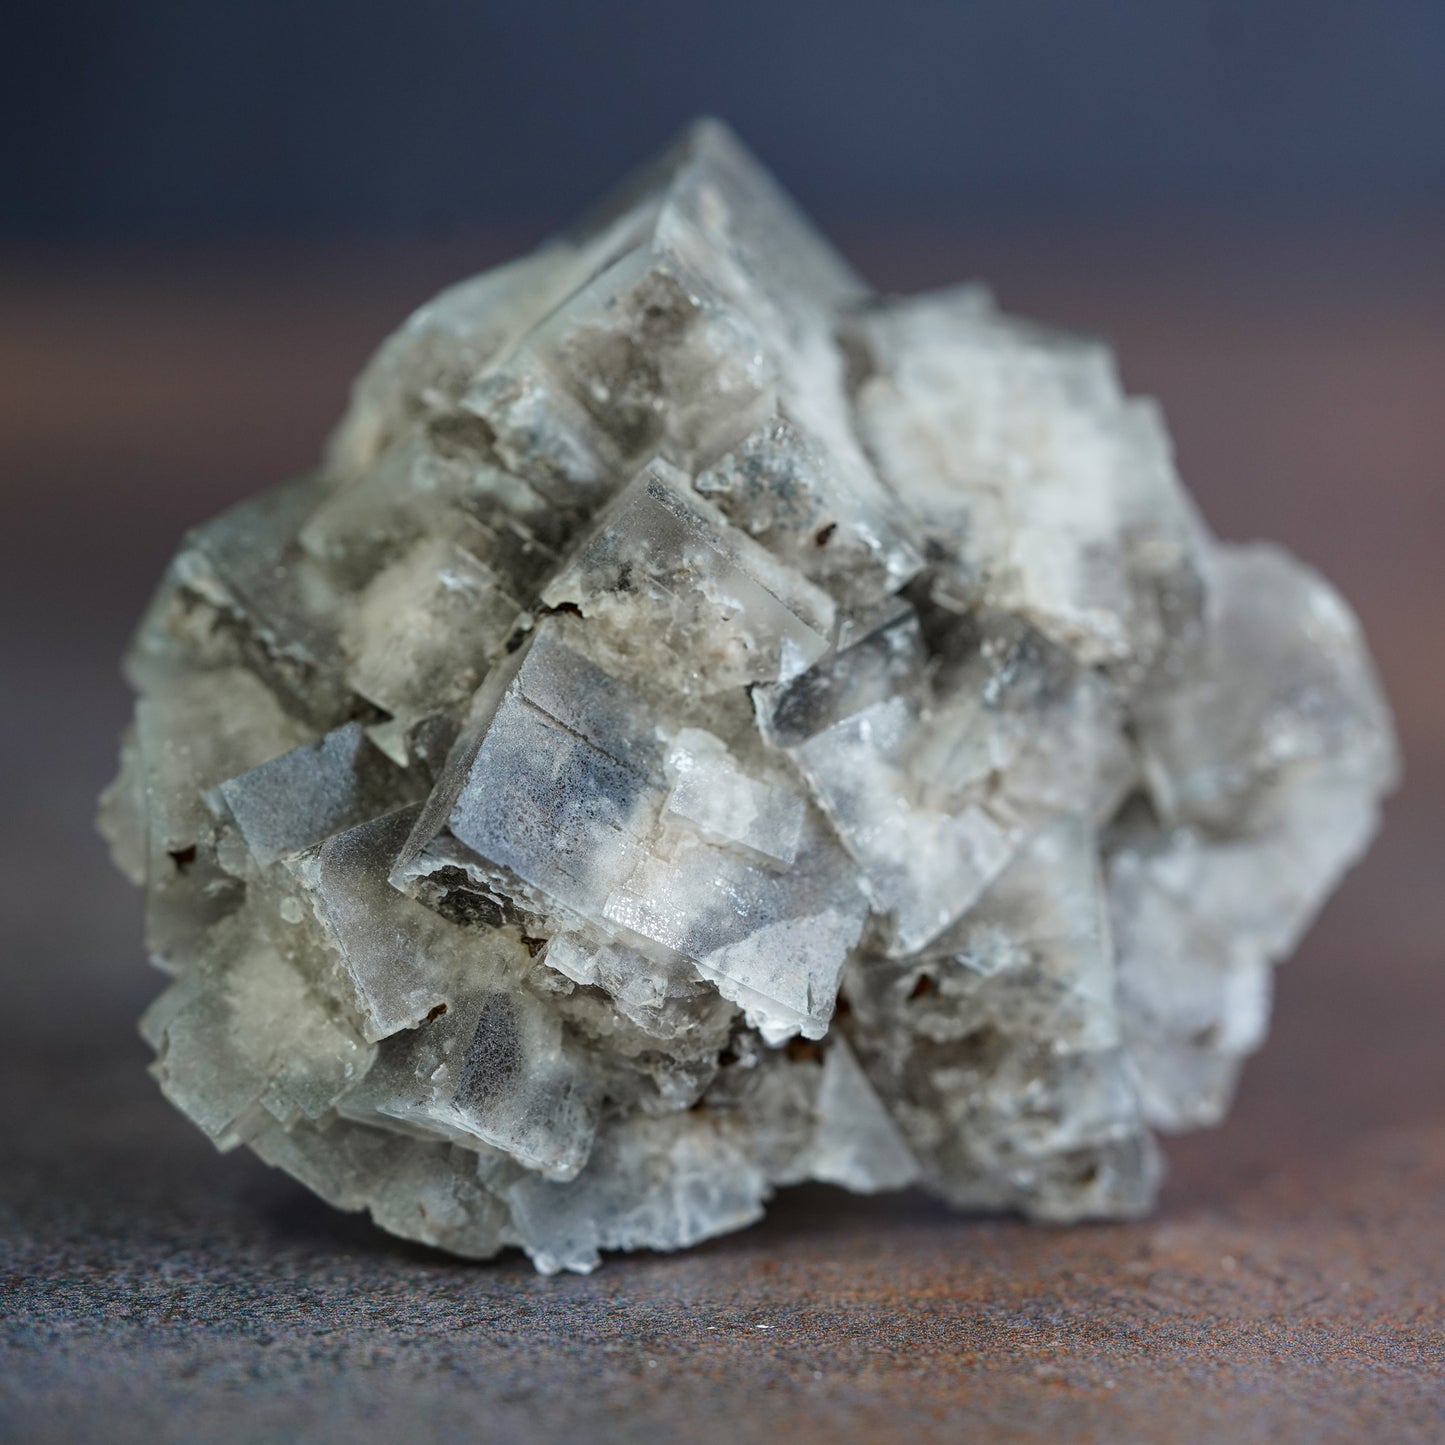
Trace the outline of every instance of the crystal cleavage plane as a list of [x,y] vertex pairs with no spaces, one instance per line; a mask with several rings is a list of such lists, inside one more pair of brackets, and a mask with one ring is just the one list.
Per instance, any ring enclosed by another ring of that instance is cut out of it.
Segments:
[[366,1209],[386,1230],[472,1257],[519,1245],[543,1271],[592,1269],[603,1249],[678,1248],[755,1221],[775,1187],[811,1179],[871,1192],[918,1184],[954,1204],[1064,1221],[1146,1212],[1161,1174],[1154,1133],[1215,1123],[1268,1020],[1271,973],[1369,839],[1397,765],[1391,724],[1354,616],[1325,581],[1275,548],[1216,543],[1179,484],[1158,410],[1123,394],[1106,347],[1007,318],[975,287],[895,301],[872,295],[723,126],[705,121],[575,231],[437,297],[386,342],[364,372],[318,473],[240,506],[190,534],[162,582],[127,662],[139,703],[100,821],[120,867],[144,888],[147,949],[172,980],[142,1021],[166,1096],[223,1150],[243,1143],[342,1209]]

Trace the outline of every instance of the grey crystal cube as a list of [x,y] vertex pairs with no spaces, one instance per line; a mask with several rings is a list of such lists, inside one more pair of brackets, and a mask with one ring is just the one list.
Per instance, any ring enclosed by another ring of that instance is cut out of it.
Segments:
[[319,470],[196,529],[166,573],[127,662],[138,705],[100,821],[121,869],[145,887],[147,949],[172,980],[142,1021],[163,1092],[223,1149],[246,1145],[342,1209],[367,1209],[385,1229],[475,1258],[520,1246],[544,1270],[593,1268],[604,1249],[678,1248],[757,1220],[774,1189],[809,1179],[867,1192],[918,1185],[962,1208],[1007,1208],[1052,1221],[1130,1216],[1150,1209],[1163,1167],[1155,1132],[1215,1122],[1268,1022],[1271,974],[1370,838],[1397,767],[1392,725],[1356,620],[1330,585],[1277,549],[1216,542],[1177,478],[1159,409],[1123,393],[1108,348],[1004,316],[977,287],[899,300],[875,297],[723,126],[705,121],[579,225],[523,259],[447,290],[405,323],[364,370]]

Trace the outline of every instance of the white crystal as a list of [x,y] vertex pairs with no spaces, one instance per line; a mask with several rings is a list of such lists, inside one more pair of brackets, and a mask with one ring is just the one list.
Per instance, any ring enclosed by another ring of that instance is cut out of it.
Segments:
[[785,868],[794,864],[806,814],[801,795],[748,777],[737,766],[721,740],[701,729],[685,728],[674,737],[665,763],[673,785],[667,801],[667,810],[691,822],[706,839],[732,847],[755,860]]
[[1162,1167],[1151,1130],[1214,1122],[1267,1025],[1271,975],[1369,837],[1397,767],[1391,724],[1355,620],[1327,584],[1276,550],[1215,544],[1177,480],[1158,410],[1122,394],[1107,348],[1007,319],[976,289],[896,301],[874,298],[723,127],[705,122],[585,223],[527,258],[442,293],[385,343],[363,375],[319,473],[242,505],[191,534],[165,576],[127,663],[140,700],[100,822],[120,868],[147,888],[147,948],[173,979],[142,1021],[163,1091],[223,1149],[244,1143],[342,1209],[367,1209],[385,1229],[473,1257],[519,1246],[544,1270],[593,1268],[604,1249],[678,1248],[757,1219],[774,1188],[811,1179],[865,1192],[919,1185],[956,1204],[1057,1220],[1134,1215],[1150,1207]]

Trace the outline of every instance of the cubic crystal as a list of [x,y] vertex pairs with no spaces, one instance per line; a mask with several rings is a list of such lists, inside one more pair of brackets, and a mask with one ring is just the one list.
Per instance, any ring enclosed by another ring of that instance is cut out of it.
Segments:
[[140,699],[100,821],[121,869],[145,887],[147,949],[173,979],[142,1021],[163,1091],[223,1149],[244,1143],[342,1209],[365,1209],[388,1230],[475,1258],[520,1245],[542,1270],[590,1270],[604,1249],[675,1249],[752,1222],[777,1187],[811,1179],[865,1192],[920,1186],[957,1205],[1062,1221],[1146,1212],[1162,1172],[1154,1132],[1215,1122],[1267,1024],[1271,973],[1367,843],[1397,766],[1391,723],[1355,620],[1328,584],[1277,550],[1216,543],[1178,482],[1158,409],[1123,394],[1107,348],[1011,320],[976,288],[895,301],[874,297],[724,128],[706,121],[575,231],[435,299],[381,346],[316,474],[237,507],[187,538],[142,625],[127,667]]

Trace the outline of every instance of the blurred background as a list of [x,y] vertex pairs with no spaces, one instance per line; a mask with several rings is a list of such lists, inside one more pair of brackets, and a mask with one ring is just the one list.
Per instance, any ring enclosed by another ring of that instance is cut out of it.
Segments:
[[838,226],[1063,224],[1145,218],[1232,229],[1268,222],[1336,225],[1438,210],[1445,173],[1445,12],[1423,0],[1186,0],[1079,5],[1068,0],[840,0],[825,7],[789,1],[492,4],[474,0],[132,0],[70,0],[61,6],[14,0],[0,109],[14,136],[2,213],[12,238],[75,243],[311,235],[417,237],[466,226],[550,227],[703,110],[729,117],[821,217]]
[[[62,1178],[110,1197],[66,1226],[81,1240],[156,1207],[125,1140],[144,1138],[207,1199],[216,1163],[147,1086],[131,1018],[157,985],[140,957],[138,900],[107,865],[89,820],[129,707],[115,663],[150,588],[186,525],[313,462],[354,375],[380,338],[440,286],[521,250],[567,220],[701,111],[727,118],[878,286],[903,291],[983,277],[1009,308],[1113,338],[1128,385],[1162,399],[1186,479],[1223,536],[1277,538],[1328,573],[1360,610],[1400,718],[1409,772],[1383,838],[1280,979],[1276,1037],[1248,1071],[1239,1108],[1225,1130],[1176,1142],[1166,1220],[1187,1221],[1282,1167],[1320,1193],[1373,1140],[1445,1125],[1440,1039],[1445,1012],[1445,692],[1439,665],[1445,597],[1445,7],[1425,0],[888,0],[492,4],[466,0],[9,0],[0,50],[0,793],[0,985],[14,1043],[0,1063],[19,1139],[5,1150],[13,1219],[44,1215]],[[69,1175],[60,1155],[81,1137],[95,1167]],[[227,1180],[255,1180],[244,1161],[229,1160]]]

